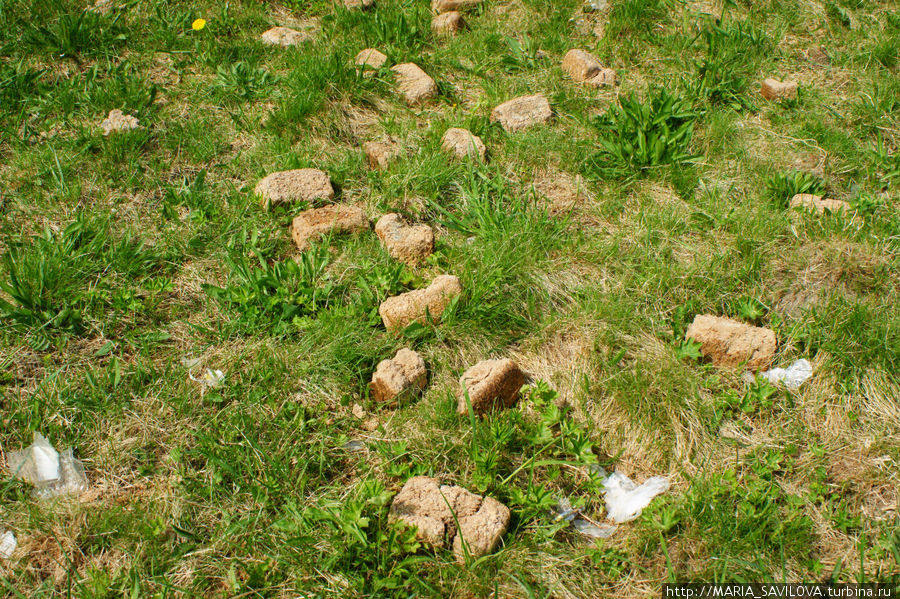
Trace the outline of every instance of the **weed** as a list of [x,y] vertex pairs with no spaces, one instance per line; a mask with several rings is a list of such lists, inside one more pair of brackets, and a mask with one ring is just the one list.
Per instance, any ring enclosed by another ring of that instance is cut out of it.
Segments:
[[620,99],[620,106],[613,106],[601,117],[594,122],[600,136],[597,152],[591,156],[587,165],[589,170],[597,175],[618,176],[639,176],[648,170],[665,165],[683,166],[691,163],[696,158],[688,152],[698,115],[685,100],[659,87],[650,91],[646,99],[642,100],[635,94]]
[[811,194],[822,194],[825,188],[824,183],[820,178],[809,173],[796,171],[777,173],[766,178],[765,183],[766,194],[769,200],[782,208],[786,208],[794,195],[806,193]]
[[277,83],[277,78],[266,70],[245,61],[239,61],[228,65],[220,65],[217,70],[216,80],[213,87],[218,98],[229,103],[245,102],[262,96]]
[[225,259],[230,272],[226,287],[207,285],[203,287],[211,297],[217,300],[225,307],[236,312],[241,331],[250,332],[268,325],[275,334],[285,334],[290,332],[295,324],[327,307],[335,287],[325,274],[330,261],[326,245],[318,245],[301,254],[297,260],[291,259],[270,263],[259,248],[251,248],[249,256],[245,254]]

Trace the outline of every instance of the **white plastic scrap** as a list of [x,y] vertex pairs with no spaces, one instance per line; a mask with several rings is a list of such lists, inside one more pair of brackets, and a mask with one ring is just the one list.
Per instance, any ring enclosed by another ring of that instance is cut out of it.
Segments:
[[17,547],[17,539],[12,531],[5,531],[0,537],[0,559],[9,559],[15,551]]
[[648,478],[642,485],[638,486],[628,477],[615,471],[604,482],[605,496],[608,518],[617,523],[623,523],[633,520],[639,516],[644,508],[648,506],[652,499],[669,489],[670,483],[666,477],[656,476]]
[[556,520],[564,520],[570,523],[579,533],[592,538],[607,538],[611,536],[618,527],[613,525],[602,524],[598,525],[588,520],[575,509],[567,498],[560,499],[554,509]]
[[41,499],[82,492],[87,488],[87,481],[82,463],[74,457],[71,447],[59,453],[40,433],[35,432],[32,445],[20,451],[8,452],[7,459],[9,469],[15,477],[35,486],[33,494]]
[[220,387],[224,384],[225,376],[222,370],[218,370],[206,369],[206,371],[198,377],[194,377],[193,374],[189,374],[189,378],[193,381],[198,382],[203,387],[212,389]]
[[811,363],[805,359],[799,359],[787,368],[776,368],[760,373],[760,376],[764,377],[771,383],[783,383],[785,387],[791,390],[797,390],[807,380],[812,376],[813,372]]

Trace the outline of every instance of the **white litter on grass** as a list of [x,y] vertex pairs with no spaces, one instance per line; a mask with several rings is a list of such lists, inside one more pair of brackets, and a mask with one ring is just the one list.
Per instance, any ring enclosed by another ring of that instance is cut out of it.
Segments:
[[224,385],[225,375],[221,370],[206,369],[206,371],[198,377],[195,377],[189,373],[189,378],[193,381],[198,382],[203,387],[213,389]]
[[813,372],[811,363],[805,359],[799,359],[787,368],[775,368],[759,374],[771,383],[783,383],[785,387],[791,390],[797,390],[807,380],[812,376]]
[[15,477],[34,486],[33,495],[42,499],[84,491],[87,487],[87,481],[82,463],[74,457],[71,447],[59,453],[40,433],[34,431],[33,444],[20,451],[9,452],[7,456],[8,467]]
[[592,538],[607,538],[611,536],[618,527],[613,525],[601,524],[595,524],[582,515],[579,511],[573,508],[569,499],[563,497],[554,508],[555,516],[555,520],[564,520],[570,523],[579,533]]
[[17,539],[12,531],[5,531],[0,537],[0,559],[9,559],[15,551],[17,547]]
[[605,497],[607,509],[607,517],[617,523],[623,523],[633,520],[639,516],[644,508],[648,506],[654,497],[668,490],[670,483],[666,477],[656,476],[648,478],[642,485],[638,486],[628,477],[615,471],[604,481]]

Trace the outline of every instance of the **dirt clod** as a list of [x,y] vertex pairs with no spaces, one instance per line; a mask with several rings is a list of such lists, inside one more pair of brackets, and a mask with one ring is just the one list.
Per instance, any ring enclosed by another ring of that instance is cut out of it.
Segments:
[[486,148],[483,142],[480,138],[469,131],[461,128],[450,128],[445,133],[441,141],[441,149],[460,159],[464,159],[470,156],[482,161],[486,159]]
[[390,68],[396,75],[397,83],[399,91],[408,105],[413,105],[420,104],[433,97],[437,94],[437,86],[434,80],[417,65],[413,63],[403,63]]
[[400,155],[401,151],[400,145],[394,141],[389,139],[385,141],[369,141],[364,143],[363,148],[367,158],[367,162],[370,168],[377,169],[383,169],[387,167],[392,160]]
[[721,367],[736,367],[742,365],[754,370],[766,368],[771,363],[777,344],[775,334],[772,330],[744,324],[728,318],[709,315],[697,315],[684,336],[701,344],[701,353],[710,359],[714,365]]
[[507,132],[516,132],[535,125],[549,122],[552,117],[552,111],[549,102],[544,95],[531,95],[518,97],[503,103],[494,108],[490,118],[491,122],[499,122]]
[[442,485],[435,479],[418,475],[409,479],[395,497],[390,509],[391,518],[401,520],[417,528],[417,538],[438,548],[451,546],[458,563],[465,564],[466,552],[473,558],[481,557],[495,550],[507,529],[510,518],[510,511],[506,506],[493,498],[476,495],[459,486]]
[[118,132],[133,130],[139,127],[139,120],[133,116],[124,114],[120,109],[115,109],[110,112],[105,120],[100,123],[105,137],[113,133]]
[[334,190],[327,174],[320,170],[308,168],[276,172],[268,175],[260,181],[255,188],[255,193],[260,199],[262,206],[267,207],[272,204],[279,204],[296,201],[332,200],[334,196]]
[[427,314],[434,320],[438,320],[452,300],[463,292],[458,277],[450,275],[440,275],[434,279],[427,288],[412,291],[389,298],[380,305],[379,313],[387,330],[399,330],[415,322],[424,322]]
[[380,218],[376,224],[375,229],[376,234],[385,246],[392,257],[412,266],[416,266],[422,263],[434,250],[434,234],[432,228],[426,224],[412,225],[407,225],[398,214],[390,213]]
[[817,195],[804,193],[794,195],[789,203],[792,208],[801,208],[807,211],[816,213],[821,215],[827,212],[835,214],[839,212],[851,210],[851,206],[847,201],[825,198]]
[[354,61],[357,67],[363,68],[367,68],[376,70],[382,67],[387,61],[387,56],[378,50],[373,48],[368,48],[359,52],[356,56]]
[[[467,414],[470,404],[474,414],[483,414],[489,412],[495,408],[508,408],[515,404],[518,399],[520,390],[525,381],[525,375],[515,362],[509,359],[492,359],[482,361],[469,368],[462,376],[459,381],[458,403],[457,410],[458,414]],[[465,397],[468,392],[468,403]]]
[[465,25],[461,15],[458,11],[451,11],[435,16],[432,21],[432,29],[435,35],[442,36],[450,36],[455,34]]
[[769,78],[763,81],[760,92],[763,97],[768,100],[773,100],[777,101],[787,99],[796,99],[798,91],[798,83],[791,81],[784,82],[771,78]]
[[367,231],[369,227],[369,222],[364,212],[359,207],[343,205],[331,205],[320,208],[307,210],[297,215],[293,220],[291,230],[293,240],[301,251],[308,249],[311,241],[330,233],[349,233]]
[[392,401],[405,394],[412,395],[421,392],[425,387],[427,380],[427,373],[425,363],[419,354],[407,348],[401,348],[392,359],[383,360],[378,364],[369,384],[370,395],[378,402],[387,402]]
[[312,35],[304,31],[299,31],[286,27],[278,26],[265,31],[261,36],[262,42],[267,45],[280,46],[287,47],[299,45],[304,42],[312,40]]

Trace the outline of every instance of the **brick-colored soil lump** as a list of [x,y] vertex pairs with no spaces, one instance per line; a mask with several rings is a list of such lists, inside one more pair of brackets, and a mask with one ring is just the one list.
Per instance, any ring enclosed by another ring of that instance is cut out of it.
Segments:
[[348,9],[363,9],[371,7],[375,4],[375,0],[344,0],[344,6]]
[[417,65],[413,63],[403,63],[390,68],[396,75],[397,83],[399,91],[408,105],[414,105],[422,103],[429,99],[434,97],[437,93],[437,86],[434,80]]
[[432,21],[432,29],[435,34],[441,36],[453,35],[459,31],[463,26],[464,22],[460,13],[456,11],[451,11],[435,16]]
[[105,137],[113,133],[132,130],[139,127],[139,120],[133,116],[125,114],[120,109],[115,109],[110,112],[105,120],[100,123]]
[[407,225],[399,215],[391,213],[385,215],[378,220],[375,227],[375,232],[385,246],[392,257],[412,266],[416,266],[422,263],[433,251],[434,243],[434,234],[432,228],[426,224],[412,225]]
[[396,399],[403,395],[413,395],[422,391],[425,387],[427,380],[427,373],[425,363],[419,354],[407,348],[401,348],[393,358],[384,360],[379,363],[369,385],[370,396],[380,402],[388,402]]
[[402,329],[415,322],[425,322],[427,313],[435,322],[439,319],[451,301],[462,293],[462,288],[458,278],[451,275],[440,275],[434,279],[427,288],[412,291],[389,298],[382,303],[379,308],[379,313],[385,326],[389,330],[395,330]]
[[334,198],[334,190],[327,174],[320,170],[307,168],[272,173],[261,180],[255,188],[255,193],[260,199],[263,206],[298,201],[330,200]]
[[287,47],[291,46],[295,46],[312,39],[310,33],[298,31],[290,28],[278,26],[270,29],[264,32],[261,36],[262,42],[267,45],[274,45]]
[[[496,408],[509,408],[517,402],[520,390],[525,382],[525,375],[515,362],[509,359],[493,359],[481,361],[470,368],[462,375],[459,382],[457,413],[466,414],[470,405],[474,414],[484,414]],[[468,392],[468,403],[465,397]]]
[[368,48],[361,51],[356,55],[355,60],[356,66],[364,68],[379,69],[387,62],[387,56],[378,50],[373,48]]
[[793,208],[801,208],[818,214],[822,214],[826,212],[835,213],[843,211],[850,211],[851,205],[846,201],[827,198],[817,195],[805,194],[797,194],[792,197],[789,205]]
[[331,205],[320,208],[307,210],[297,215],[293,220],[291,229],[293,240],[301,251],[308,249],[310,242],[327,234],[353,233],[367,231],[369,227],[369,222],[364,212],[359,207],[343,205]]
[[763,97],[768,100],[774,100],[793,99],[797,97],[798,87],[798,83],[790,81],[784,82],[769,78],[763,81],[760,92]]
[[712,361],[714,365],[721,367],[736,367],[742,365],[754,370],[766,368],[771,362],[777,346],[775,334],[772,330],[744,324],[728,318],[709,315],[697,315],[684,336],[701,344],[701,353]]
[[401,520],[416,528],[417,539],[438,548],[451,547],[459,564],[465,563],[466,549],[472,558],[477,558],[492,552],[497,548],[508,527],[511,514],[507,507],[495,499],[474,494],[459,486],[441,485],[439,481],[430,477],[418,476],[409,479],[394,498],[390,510],[390,519]]
[[552,117],[552,111],[549,102],[544,95],[532,95],[519,97],[500,104],[491,112],[490,122],[499,122],[507,132],[516,132],[535,125],[549,122]]
[[400,155],[401,149],[400,145],[392,140],[384,141],[369,141],[364,143],[363,148],[370,168],[381,169],[386,168],[393,159]]
[[615,85],[616,79],[616,74],[614,70],[603,67],[599,61],[592,54],[580,49],[571,49],[565,56],[562,62],[562,69],[573,81],[599,87],[604,86]]
[[465,129],[459,128],[450,128],[445,133],[441,141],[442,150],[451,154],[457,158],[463,159],[469,156],[479,159],[484,162],[486,155],[486,148],[482,140],[477,136]]

